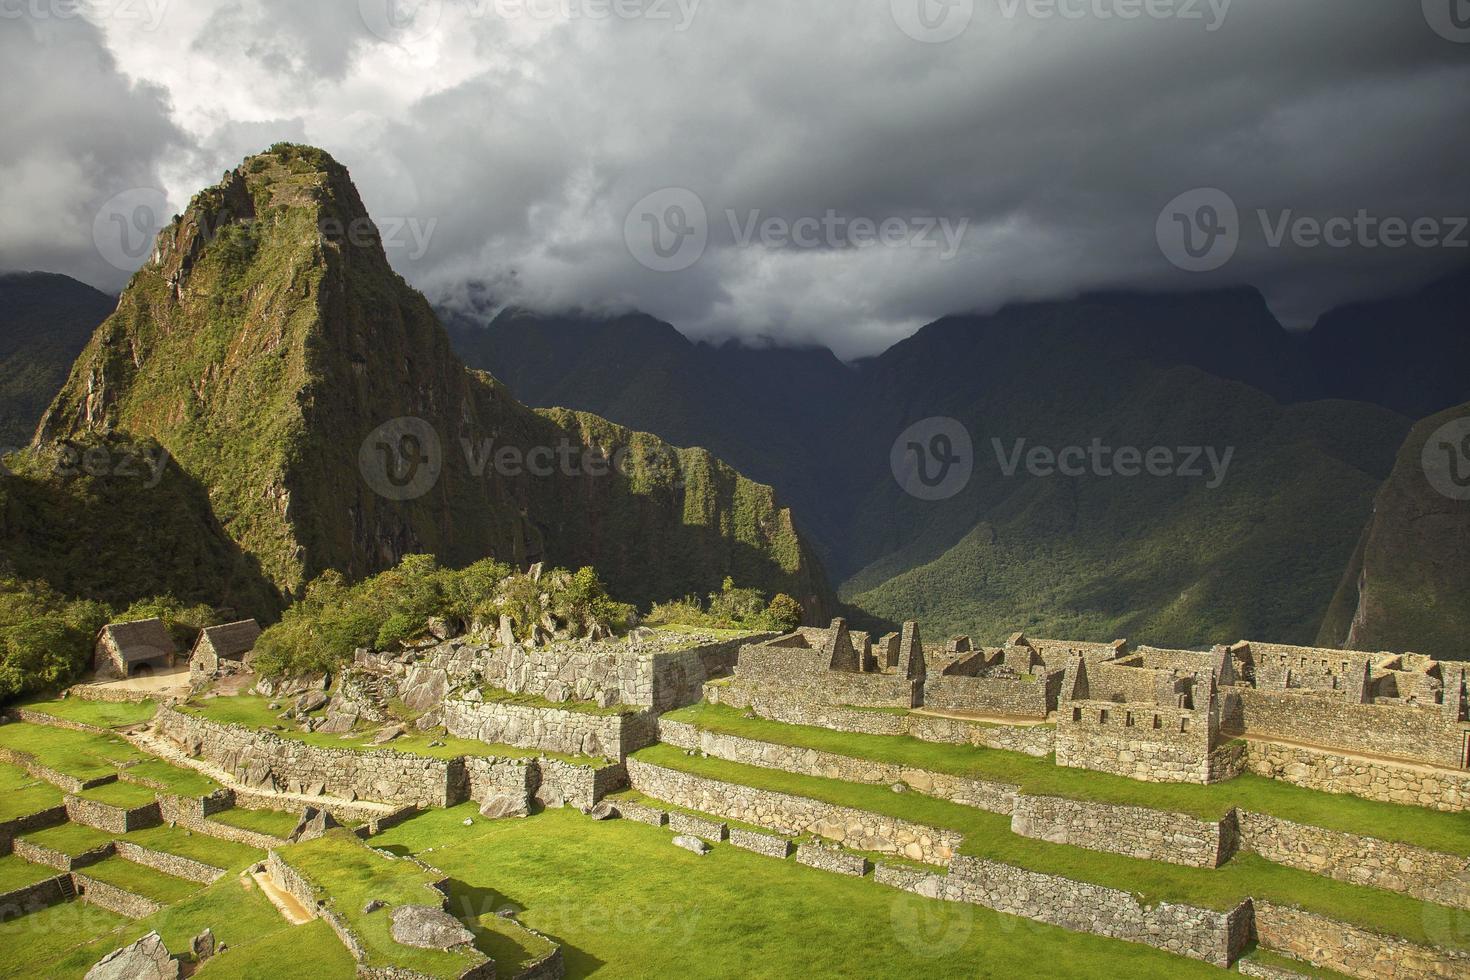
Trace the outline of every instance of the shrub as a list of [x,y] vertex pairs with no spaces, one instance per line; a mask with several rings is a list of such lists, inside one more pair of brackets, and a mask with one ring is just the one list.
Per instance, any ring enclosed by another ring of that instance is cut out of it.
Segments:
[[761,631],[770,630],[786,632],[799,627],[805,612],[796,600],[785,594],[778,595],[767,604],[759,590],[737,587],[733,579],[726,577],[720,592],[710,594],[707,606],[694,596],[654,605],[645,621],[657,625],[684,625],[708,628]]

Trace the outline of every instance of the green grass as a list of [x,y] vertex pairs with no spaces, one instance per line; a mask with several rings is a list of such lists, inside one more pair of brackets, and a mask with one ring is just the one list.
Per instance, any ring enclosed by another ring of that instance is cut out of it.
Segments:
[[54,869],[30,863],[13,854],[0,857],[0,894],[4,894],[55,876],[60,873]]
[[[0,977],[6,980],[42,977],[81,977],[103,955],[117,947],[109,937],[132,924],[126,918],[82,902],[72,901],[0,922]],[[69,969],[55,969],[49,965],[66,958],[70,955],[86,963],[77,962]],[[73,952],[94,943],[108,947],[95,955],[90,952]]]
[[244,946],[232,946],[225,952],[208,961],[194,976],[211,980],[258,980],[262,977],[308,980],[324,980],[355,977],[355,962],[325,920],[319,919],[298,927],[288,927],[290,931],[247,940]]
[[487,703],[505,704],[533,708],[558,710],[598,716],[617,716],[637,713],[643,709],[625,705],[616,705],[605,708],[599,706],[592,702],[580,701],[553,702],[541,696],[528,693],[514,694],[499,688],[487,686],[481,688],[480,692]]
[[83,854],[113,841],[118,835],[113,834],[74,823],[65,823],[57,826],[20,835],[27,841],[73,857]]
[[[334,906],[364,943],[373,964],[413,969],[430,976],[457,976],[473,962],[465,953],[422,950],[402,945],[391,938],[391,909],[406,905],[437,905],[442,897],[431,885],[439,878],[411,862],[391,859],[376,853],[350,833],[338,829],[317,840],[285,848],[280,854],[290,865],[331,898]],[[375,898],[388,906],[370,914],[363,914],[362,907]]]
[[53,808],[62,803],[62,793],[52,785],[29,775],[24,769],[0,762],[0,823]]
[[[268,699],[250,695],[230,697],[198,698],[181,709],[216,722],[269,730],[282,737],[318,747],[356,751],[387,750],[409,755],[440,759],[450,759],[465,756],[511,758],[515,759],[548,758],[579,765],[609,765],[608,760],[526,749],[439,734],[410,732],[384,745],[371,744],[378,728],[351,733],[346,737],[332,734],[303,732],[280,721],[278,712],[270,711]],[[277,731],[275,727],[286,725],[285,730]]]
[[156,712],[157,706],[153,701],[112,703],[85,700],[78,698],[66,698],[31,703],[21,706],[53,717],[103,728],[117,728],[143,724],[151,720]]
[[252,831],[283,839],[292,833],[300,821],[300,815],[272,810],[257,810],[234,807],[210,816],[209,820],[238,828]]
[[118,855],[95,864],[79,870],[81,874],[91,877],[129,892],[168,905],[187,899],[204,888],[200,883],[177,877],[126,860]]
[[1250,952],[1246,958],[1264,965],[1314,978],[1314,980],[1353,980],[1346,975],[1331,970],[1315,967],[1310,964],[1258,947]]
[[1375,837],[1458,855],[1470,855],[1470,820],[1466,816],[1313,791],[1250,773],[1215,786],[1145,783],[1105,773],[1057,767],[1051,757],[1038,758],[1014,752],[970,746],[928,742],[906,736],[865,735],[746,717],[741,711],[724,705],[700,704],[667,714],[667,718],[721,733],[984,780],[1018,784],[1024,793],[1145,807],[1189,814],[1207,820],[1219,819],[1234,806],[1341,832]]
[[562,944],[569,979],[594,975],[600,980],[665,976],[686,978],[763,977],[849,978],[858,963],[865,976],[951,978],[1044,976],[1064,980],[1111,975],[1142,979],[1220,976],[1214,968],[1145,947],[1068,931],[961,903],[944,903],[725,846],[702,858],[672,847],[669,831],[628,821],[593,822],[570,810],[549,810],[523,821],[477,821],[468,829],[459,824],[474,808],[429,811],[377,836],[373,843],[400,853],[416,853],[454,879],[457,899],[450,907],[457,915],[477,917],[508,906],[522,910],[518,920]]
[[161,759],[150,758],[135,765],[129,766],[120,773],[121,779],[152,786],[172,795],[191,798],[203,798],[222,788],[220,784],[211,778],[195,770],[171,764]]
[[23,723],[0,724],[0,746],[32,755],[45,766],[79,779],[87,780],[116,773],[119,766],[147,758],[143,753],[118,736],[96,734]]
[[156,802],[156,791],[144,786],[121,782],[114,782],[86,790],[77,795],[83,798],[124,809],[134,809]]
[[679,771],[878,813],[965,834],[962,853],[1131,892],[1147,905],[1165,901],[1221,910],[1231,909],[1249,897],[1295,906],[1417,942],[1426,942],[1425,910],[1434,907],[1402,895],[1344,883],[1272,863],[1252,855],[1240,855],[1219,869],[1192,868],[1132,858],[1021,837],[1010,832],[1010,818],[914,793],[894,794],[889,787],[857,784],[689,756],[671,746],[659,745],[637,752],[634,758]]
[[156,827],[128,833],[122,839],[140,846],[190,859],[222,869],[236,871],[265,859],[265,852],[247,845],[216,838],[181,827],[170,828],[164,824]]

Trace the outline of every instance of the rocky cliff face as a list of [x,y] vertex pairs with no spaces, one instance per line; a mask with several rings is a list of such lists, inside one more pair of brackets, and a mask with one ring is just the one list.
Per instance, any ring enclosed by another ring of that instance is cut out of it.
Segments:
[[582,413],[527,410],[489,375],[464,368],[426,301],[389,268],[379,237],[345,169],[320,150],[283,144],[252,158],[204,192],[160,236],[154,253],[87,346],[38,430],[37,443],[125,435],[156,439],[184,471],[204,486],[224,531],[288,594],[328,567],[356,578],[392,566],[406,553],[434,553],[448,565],[492,555],[506,561],[596,565],[617,595],[642,602],[716,588],[725,574],[770,591],[787,591],[818,610],[828,603],[826,586],[771,489],[750,482],[700,449],[678,449]]
[[1372,518],[1345,575],[1318,641],[1364,651],[1410,650],[1441,659],[1470,659],[1470,566],[1465,557],[1470,551],[1470,408],[1468,404],[1430,418],[1416,426],[1405,443],[1392,474],[1378,494]]

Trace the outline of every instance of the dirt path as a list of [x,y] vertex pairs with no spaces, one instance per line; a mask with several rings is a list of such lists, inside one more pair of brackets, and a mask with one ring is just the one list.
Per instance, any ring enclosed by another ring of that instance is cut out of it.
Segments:
[[302,925],[312,921],[314,915],[289,893],[277,887],[265,872],[253,873],[250,877],[288,922],[292,925]]

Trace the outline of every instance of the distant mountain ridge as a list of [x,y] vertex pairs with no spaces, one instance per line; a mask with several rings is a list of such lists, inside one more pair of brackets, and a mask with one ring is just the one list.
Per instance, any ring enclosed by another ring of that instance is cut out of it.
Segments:
[[[284,596],[298,595],[306,582],[329,568],[355,579],[394,565],[407,553],[431,553],[453,566],[490,556],[520,564],[596,565],[615,595],[640,604],[718,588],[726,575],[771,593],[787,591],[819,616],[832,604],[822,573],[770,488],[752,482],[701,449],[682,449],[584,413],[531,410],[516,402],[495,378],[463,367],[425,299],[393,273],[346,169],[320,150],[284,144],[247,161],[197,198],[161,235],[154,257],[131,281],[112,316],[97,329],[38,428],[37,455],[71,444],[150,439],[165,449],[180,475],[207,493],[209,515],[266,581]],[[35,545],[44,534],[14,502],[8,531],[36,578],[63,576]],[[32,466],[12,498],[66,494],[77,485]],[[506,449],[521,461],[513,467],[498,460]]]

